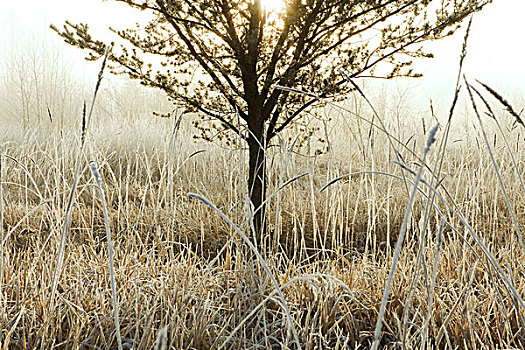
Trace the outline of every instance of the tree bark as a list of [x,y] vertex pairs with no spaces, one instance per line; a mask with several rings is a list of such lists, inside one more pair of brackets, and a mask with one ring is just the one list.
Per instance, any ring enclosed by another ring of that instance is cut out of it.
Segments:
[[266,177],[265,143],[264,136],[264,122],[253,123],[249,126],[250,134],[248,139],[249,157],[249,165],[248,188],[250,199],[253,205],[254,214],[253,217],[253,223],[255,231],[255,235],[258,239],[258,243],[263,243],[266,237],[266,206],[264,203],[266,199],[266,190],[267,186]]

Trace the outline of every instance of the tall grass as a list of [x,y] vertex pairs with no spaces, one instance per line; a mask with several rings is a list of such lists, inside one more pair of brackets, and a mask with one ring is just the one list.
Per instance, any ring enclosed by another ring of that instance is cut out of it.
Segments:
[[[175,120],[165,119],[150,122],[94,124],[82,160],[77,193],[53,315],[47,314],[53,269],[70,186],[73,180],[78,136],[43,125],[37,133],[13,128],[4,135],[2,188],[4,197],[3,294],[4,302],[2,343],[14,347],[116,347],[118,342],[114,319],[105,225],[97,188],[86,161],[93,160],[98,164],[105,191],[110,228],[114,235],[115,274],[123,347],[151,348],[158,338],[172,348],[296,347],[293,335],[288,333],[282,307],[288,307],[302,348],[369,348],[392,258],[391,247],[397,241],[408,199],[403,180],[397,177],[385,136],[376,135],[373,147],[365,150],[366,159],[359,147],[348,148],[359,140],[357,120],[349,121],[344,111],[332,110],[334,120],[329,128],[331,152],[309,158],[290,150],[285,141],[271,155],[270,185],[280,193],[269,199],[269,227],[281,237],[276,252],[264,258],[285,299],[276,298],[276,285],[255,261],[253,253],[228,224],[197,202],[186,197],[187,192],[201,193],[236,223],[243,224],[245,191],[241,185],[245,167],[231,167],[241,156],[240,152],[190,140],[192,128],[183,121],[176,138],[172,138]],[[517,247],[511,217],[489,159],[488,149],[474,139],[454,143],[438,156],[443,160],[444,177],[437,193],[456,204],[449,208],[437,199],[424,237],[419,233],[429,187],[421,186],[406,226],[406,242],[399,255],[384,313],[380,346],[393,346],[403,340],[403,317],[411,283],[415,292],[407,315],[406,348],[421,348],[423,339],[430,348],[522,347],[519,296],[524,287],[523,269],[524,255]],[[512,205],[518,213],[523,209],[523,193],[509,154],[521,168],[522,150],[498,144],[492,149]],[[413,276],[421,239],[427,240],[423,262],[434,261],[431,272],[414,281]],[[416,136],[413,147],[398,147],[407,166],[418,160],[424,138]],[[519,128],[505,132],[506,140],[517,140]],[[407,140],[416,130],[404,129],[396,139]],[[376,174],[372,177],[368,154],[374,152]],[[351,172],[356,173],[319,190],[331,180]],[[468,234],[462,220],[479,236],[479,242]],[[513,121],[497,115],[503,126]],[[40,332],[45,327],[51,330],[43,340]],[[430,162],[439,155],[429,150]],[[497,276],[502,273],[509,277],[507,283]],[[512,286],[518,294],[509,293]],[[461,214],[461,221],[452,209]]]
[[[43,348],[204,349],[367,349],[371,348],[442,349],[467,348],[471,349],[524,348],[523,302],[525,253],[520,248],[520,229],[524,224],[523,158],[521,127],[511,126],[522,119],[515,106],[488,85],[465,83],[466,89],[459,89],[459,79],[452,106],[467,106],[473,118],[458,120],[457,108],[440,116],[440,111],[396,118],[357,85],[363,96],[356,96],[355,102],[326,108],[331,118],[322,125],[328,145],[310,140],[299,149],[296,134],[285,135],[268,152],[269,175],[268,228],[275,240],[273,252],[259,252],[249,232],[249,207],[245,190],[246,162],[241,143],[236,150],[193,140],[192,120],[170,119],[100,120],[89,127],[83,137],[67,123],[57,128],[52,119],[27,129],[6,122],[0,141],[1,304],[1,347],[19,349]],[[427,130],[438,118],[445,127]]]

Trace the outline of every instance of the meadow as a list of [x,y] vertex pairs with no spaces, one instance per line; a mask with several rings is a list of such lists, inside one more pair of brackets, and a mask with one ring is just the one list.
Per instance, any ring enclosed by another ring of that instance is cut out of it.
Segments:
[[[1,259],[0,341],[3,349],[105,349],[109,348],[140,349],[370,349],[379,316],[382,321],[380,349],[508,349],[525,347],[523,309],[525,248],[521,236],[525,206],[523,135],[518,108],[524,101],[518,97],[509,103],[473,82],[485,101],[475,98],[479,120],[464,85],[459,100],[439,110],[418,111],[400,97],[377,94],[370,97],[372,108],[357,91],[347,101],[330,105],[281,138],[269,150],[268,230],[272,238],[271,247],[259,247],[250,232],[250,207],[246,191],[247,156],[243,144],[208,143],[194,138],[193,116],[162,118],[128,108],[151,100],[151,95],[134,95],[123,101],[102,89],[91,125],[82,127],[81,104],[60,120],[51,110],[23,126],[12,118],[2,124],[0,139],[2,244]],[[230,223],[191,193],[204,197],[235,225]],[[316,137],[310,137],[301,127],[318,125]],[[100,188],[92,169],[98,169]],[[72,222],[63,228],[69,214]]]

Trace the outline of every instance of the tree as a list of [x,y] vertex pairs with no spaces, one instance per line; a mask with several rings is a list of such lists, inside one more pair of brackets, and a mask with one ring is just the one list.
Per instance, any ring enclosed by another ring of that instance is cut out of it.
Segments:
[[56,123],[62,127],[66,121],[65,117],[76,106],[81,105],[81,100],[75,98],[82,86],[71,73],[71,67],[64,59],[58,46],[46,44],[43,37],[26,37],[20,34],[12,39],[3,42],[4,47],[0,56],[0,91],[4,92],[0,95],[0,119],[4,122],[8,119],[19,124],[23,130],[27,130],[36,122],[45,122]]
[[[250,198],[254,208],[254,225],[256,233],[264,236],[265,230],[266,167],[265,152],[274,137],[299,118],[305,110],[322,104],[324,99],[342,97],[353,88],[348,79],[365,76],[392,78],[402,76],[420,76],[411,69],[412,59],[433,56],[423,51],[421,45],[425,41],[439,39],[453,34],[465,17],[481,9],[493,0],[285,0],[282,11],[267,11],[263,5],[264,0],[116,0],[153,15],[147,23],[134,29],[112,30],[124,41],[119,50],[110,56],[114,73],[123,73],[145,85],[162,89],[174,104],[183,105],[191,112],[198,112],[206,120],[215,120],[214,128],[231,131],[246,140],[249,151],[248,183]],[[93,60],[104,54],[105,44],[91,37],[86,24],[73,24],[67,21],[62,31],[52,26],[69,44],[91,51],[88,59]],[[294,93],[293,89],[308,91],[309,95]],[[204,138],[208,129],[202,128]]]

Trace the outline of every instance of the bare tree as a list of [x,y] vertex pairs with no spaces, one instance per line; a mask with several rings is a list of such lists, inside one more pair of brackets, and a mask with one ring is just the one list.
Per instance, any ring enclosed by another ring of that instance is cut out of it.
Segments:
[[[268,12],[260,0],[116,0],[153,15],[146,24],[130,29],[114,31],[124,42],[111,57],[115,73],[124,73],[145,85],[163,89],[172,101],[202,115],[204,120],[215,120],[214,128],[231,131],[246,140],[249,150],[249,170],[248,182],[250,198],[254,208],[254,226],[257,233],[265,236],[266,163],[265,151],[275,136],[299,118],[306,109],[320,105],[324,99],[342,97],[351,90],[352,85],[347,83],[349,78],[368,76],[391,78],[402,76],[420,76],[411,69],[412,59],[433,56],[422,50],[421,43],[451,35],[468,15],[480,9],[492,0],[284,0],[283,11]],[[88,59],[96,59],[104,53],[105,44],[90,37],[87,24],[66,23],[63,30],[53,27],[69,44],[91,51]],[[204,139],[209,135],[210,129],[200,124]],[[291,89],[307,90],[311,95],[294,93]]]
[[76,102],[72,97],[80,88],[80,84],[76,83],[71,71],[71,66],[65,62],[58,47],[42,43],[41,38],[18,38],[18,42],[8,42],[0,60],[0,89],[4,92],[0,96],[0,108],[3,121],[9,120],[18,122],[25,129],[37,122],[48,121],[50,113],[57,123],[63,124],[64,115],[70,111]]

